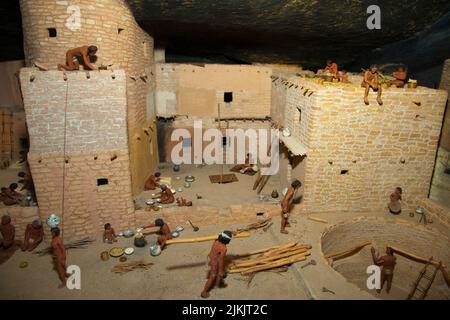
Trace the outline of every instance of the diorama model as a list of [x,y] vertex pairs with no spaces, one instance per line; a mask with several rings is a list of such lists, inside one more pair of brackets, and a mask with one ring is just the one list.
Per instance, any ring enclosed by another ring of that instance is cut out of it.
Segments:
[[[406,17],[404,5],[385,0],[373,8],[372,16],[358,5],[332,8],[324,1],[263,1],[261,15],[253,16],[259,7],[251,1],[218,1],[216,7],[191,1],[59,0],[20,0],[16,7],[21,40],[19,57],[2,57],[1,82],[5,91],[0,101],[1,163],[0,224],[0,299],[296,299],[418,299],[450,300],[450,111],[446,111],[450,86],[450,51],[448,34],[438,28],[450,28],[448,5],[415,0],[408,2],[415,22],[403,27],[389,20]],[[326,40],[339,28],[344,31],[332,42]],[[429,51],[418,50],[419,43],[431,43]],[[296,15],[301,24],[285,24]],[[381,29],[377,27],[377,13],[382,14]],[[205,37],[196,33],[205,27]]]

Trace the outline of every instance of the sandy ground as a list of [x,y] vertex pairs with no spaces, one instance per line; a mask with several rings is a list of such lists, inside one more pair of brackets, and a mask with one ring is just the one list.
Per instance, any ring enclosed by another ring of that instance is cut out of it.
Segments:
[[[129,261],[142,260],[155,263],[148,271],[136,270],[124,275],[113,274],[110,270],[115,264],[120,263],[117,258],[111,258],[107,261],[101,261],[99,253],[115,246],[96,242],[85,249],[76,249],[68,251],[68,265],[75,264],[81,268],[81,290],[57,289],[59,282],[56,274],[52,269],[51,256],[42,257],[32,254],[18,251],[10,260],[0,266],[0,299],[201,299],[199,295],[206,281],[206,257],[210,250],[211,242],[170,245],[158,258],[149,255],[149,245],[144,248],[137,248],[134,254],[129,257]],[[305,295],[295,273],[291,271],[281,274],[266,272],[257,274],[248,288],[244,277],[233,273],[227,277],[228,288],[211,290],[211,299],[305,299]],[[275,241],[270,232],[256,231],[248,238],[235,239],[230,243],[228,251],[230,255],[246,252],[274,245]],[[205,227],[196,233],[188,229],[182,232],[182,237],[188,237],[217,234],[228,227]],[[116,245],[125,247],[132,246],[132,239],[121,238]],[[19,263],[26,260],[29,264],[28,268],[20,269]],[[146,237],[151,244],[157,239],[153,234]]]
[[[209,165],[198,168],[194,165],[182,165],[180,172],[173,172],[172,167],[168,165],[161,165],[159,170],[163,176],[172,178],[172,189],[178,190],[181,186],[182,192],[175,193],[175,197],[183,197],[194,202],[194,205],[202,205],[223,208],[225,208],[233,204],[248,203],[259,203],[257,192],[252,190],[256,176],[250,176],[238,173],[235,174],[239,181],[238,182],[223,184],[213,184],[210,182],[209,175],[214,175],[221,174],[222,170],[222,165]],[[281,196],[281,188],[279,176],[272,176],[268,181],[262,193],[262,194],[268,197],[275,188]],[[196,179],[188,189],[184,187],[186,175],[193,175]],[[154,191],[145,191],[141,193],[140,197],[147,199],[151,199],[151,194],[159,192],[159,189]],[[224,165],[224,174],[232,173],[229,170],[233,165]],[[198,200],[196,194],[202,196],[202,199]],[[175,179],[179,176],[179,180]]]

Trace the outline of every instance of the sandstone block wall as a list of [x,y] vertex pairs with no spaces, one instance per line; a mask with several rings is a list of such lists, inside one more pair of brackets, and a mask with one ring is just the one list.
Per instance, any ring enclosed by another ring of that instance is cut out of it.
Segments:
[[[156,64],[156,104],[157,116],[168,117],[176,115],[187,115],[195,117],[210,118],[219,116],[218,105],[220,105],[220,118],[262,118],[270,116],[271,100],[271,68],[243,65],[224,65],[208,64],[201,66],[182,64]],[[224,102],[224,92],[233,92],[233,101],[229,103]]]
[[[303,200],[301,210],[312,212],[378,210],[385,210],[391,192],[398,186],[403,188],[403,196],[405,204],[414,206],[417,201],[428,196],[447,95],[445,91],[429,89],[422,87],[415,89],[404,89],[390,88],[383,91],[384,106],[380,106],[375,102],[376,93],[370,92],[370,106],[363,104],[363,89],[357,84],[346,85],[340,84],[320,84],[308,79],[298,79],[299,93],[298,106],[310,111],[306,143],[309,149],[306,160]],[[313,92],[309,99],[303,95],[306,89]]]
[[[156,137],[154,126],[155,115],[148,110],[154,89],[153,62],[153,39],[139,27],[124,0],[98,0],[94,1],[80,0],[75,1],[57,0],[20,0],[24,36],[24,47],[27,66],[32,66],[35,61],[51,69],[56,69],[57,63],[64,63],[66,50],[85,45],[95,45],[99,48],[97,65],[112,65],[112,70],[121,69],[126,70],[127,116],[132,186],[133,194],[141,192],[146,175],[158,164]],[[80,28],[68,27],[74,20],[79,12]],[[49,28],[56,29],[56,37],[50,37]],[[74,8],[78,9],[77,13],[73,12]]]
[[[134,209],[132,200],[130,166],[127,136],[127,101],[125,72],[120,70],[93,72],[68,72],[65,81],[63,72],[55,71],[41,71],[31,68],[21,69],[20,76],[31,146],[28,158],[36,189],[41,218],[45,219],[52,213],[62,216],[62,227],[65,238],[78,238],[88,235],[92,235],[108,221],[120,227],[127,227],[134,224]],[[99,185],[99,179],[107,179],[107,184]]]

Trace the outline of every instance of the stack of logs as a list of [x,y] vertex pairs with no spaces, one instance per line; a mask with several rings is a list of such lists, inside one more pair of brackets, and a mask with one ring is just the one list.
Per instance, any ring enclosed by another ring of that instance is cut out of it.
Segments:
[[[228,266],[228,273],[241,273],[241,275],[250,275],[262,271],[268,271],[291,265],[294,263],[305,260],[310,254],[311,245],[303,244],[299,244],[296,242],[292,242],[240,255],[233,259]],[[256,255],[256,257],[250,257]]]

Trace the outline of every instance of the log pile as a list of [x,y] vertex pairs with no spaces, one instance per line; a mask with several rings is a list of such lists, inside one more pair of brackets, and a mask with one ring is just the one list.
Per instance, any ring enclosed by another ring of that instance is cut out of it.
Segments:
[[241,231],[258,230],[256,229],[264,228],[264,231],[267,231],[271,224],[272,218],[268,218],[263,220],[262,221],[250,224],[243,228],[240,228],[237,230]]
[[240,255],[233,259],[228,266],[228,273],[239,273],[242,275],[250,275],[257,272],[266,271],[271,271],[278,272],[282,270],[286,272],[286,267],[294,263],[305,260],[310,254],[311,245],[303,244],[299,244],[296,242],[291,242],[280,245]]
[[[78,240],[77,240],[70,242],[65,243],[64,246],[66,250],[71,249],[77,249],[84,248],[95,240],[88,237]],[[51,254],[53,250],[51,246],[50,246],[40,250],[33,253],[40,255],[38,256],[43,256],[47,254]]]
[[111,272],[121,274],[127,273],[134,270],[139,269],[147,270],[154,264],[152,263],[147,263],[143,261],[134,261],[136,262],[131,262],[119,264],[115,265],[111,270]]

